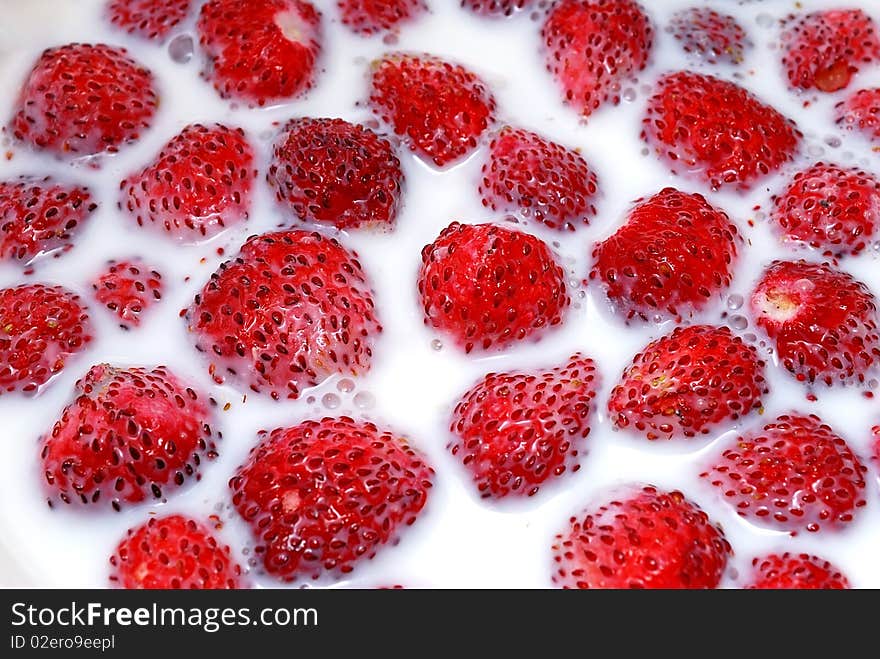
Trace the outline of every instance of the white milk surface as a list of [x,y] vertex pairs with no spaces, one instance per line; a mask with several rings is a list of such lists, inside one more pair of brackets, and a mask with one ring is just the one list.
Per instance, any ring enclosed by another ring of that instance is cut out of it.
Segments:
[[[109,557],[124,532],[153,514],[183,511],[201,518],[217,513],[227,522],[219,534],[244,564],[249,564],[248,531],[229,507],[228,479],[254,444],[258,430],[341,413],[367,418],[405,433],[434,463],[438,476],[426,510],[397,546],[385,548],[336,586],[366,587],[400,584],[410,587],[549,587],[552,538],[572,514],[601,499],[608,488],[634,481],[683,490],[723,526],[735,552],[722,585],[735,587],[754,555],[783,550],[818,554],[841,567],[856,587],[880,587],[880,501],[875,464],[871,464],[866,506],[849,529],[791,536],[759,529],[740,519],[698,476],[707,457],[734,433],[760,426],[788,410],[820,414],[868,461],[871,426],[880,421],[878,402],[859,388],[817,389],[815,402],[775,363],[772,351],[760,343],[772,389],[762,412],[698,441],[655,443],[610,428],[605,410],[608,392],[635,352],[670,327],[626,328],[612,316],[598,288],[584,287],[592,245],[616,230],[632,200],[670,185],[702,193],[729,213],[747,239],[731,291],[697,320],[734,326],[748,340],[758,341],[735,296],[747,297],[763,265],[786,254],[760,210],[793,170],[821,159],[880,171],[880,156],[858,137],[834,126],[832,106],[847,92],[822,96],[794,94],[786,85],[777,48],[780,18],[793,12],[833,6],[862,6],[879,21],[880,10],[867,0],[833,1],[643,2],[657,30],[651,66],[625,92],[621,106],[606,106],[585,122],[564,105],[542,62],[539,22],[525,15],[498,21],[480,19],[458,7],[458,0],[431,0],[432,13],[402,28],[397,43],[353,36],[340,23],[333,0],[315,0],[324,15],[324,50],[316,87],[302,99],[268,109],[246,109],[222,100],[198,75],[203,61],[198,51],[187,64],[174,63],[165,46],[141,42],[111,29],[102,16],[102,0],[0,0],[0,124],[7,124],[23,78],[43,49],[76,41],[122,45],[156,74],[162,104],[152,127],[137,144],[104,161],[100,169],[62,163],[3,141],[1,151],[14,150],[12,160],[0,159],[0,179],[33,173],[86,182],[102,204],[67,255],[43,262],[27,277],[17,265],[0,265],[0,287],[27,281],[64,284],[88,299],[97,337],[37,398],[0,395],[0,585],[106,587]],[[272,230],[285,220],[264,182],[265,162],[277,124],[297,115],[368,121],[366,74],[371,60],[392,49],[428,52],[461,62],[481,75],[497,96],[499,121],[535,130],[582,152],[599,174],[602,194],[595,221],[573,234],[528,227],[551,244],[570,275],[573,303],[561,328],[545,334],[542,340],[486,356],[466,356],[424,327],[415,289],[421,251],[450,221],[479,222],[502,219],[483,208],[476,188],[485,144],[469,160],[441,172],[400,149],[406,180],[403,208],[393,234],[341,234],[340,240],[357,251],[374,285],[384,332],[376,345],[373,371],[354,383],[333,378],[295,401],[275,402],[212,383],[179,315],[223,259],[233,256],[247,235]],[[202,480],[160,505],[129,506],[121,513],[48,508],[40,486],[37,441],[71,398],[74,383],[93,364],[103,362],[128,365],[165,365],[196,382],[218,401],[216,427],[222,431],[219,460],[204,466]],[[603,380],[587,454],[579,471],[543,488],[537,497],[497,505],[478,499],[469,477],[447,451],[449,414],[459,396],[486,372],[556,365],[578,350],[597,360]],[[672,176],[639,141],[640,121],[650,87],[661,73],[683,68],[712,72],[738,82],[795,119],[806,136],[799,160],[748,193],[712,193],[699,183]],[[188,123],[218,121],[244,127],[261,157],[256,199],[248,222],[202,245],[184,246],[136,225],[116,209],[118,181],[153,158],[162,145]],[[736,14],[755,46],[739,68],[705,65],[687,56],[665,29],[672,12],[697,3]],[[107,260],[140,256],[163,273],[167,292],[135,331],[122,331],[111,314],[92,300],[90,282]],[[877,249],[840,264],[880,293]],[[856,76],[848,91],[880,83],[879,65]],[[251,569],[253,585],[278,585]],[[175,31],[194,34],[194,17]]]

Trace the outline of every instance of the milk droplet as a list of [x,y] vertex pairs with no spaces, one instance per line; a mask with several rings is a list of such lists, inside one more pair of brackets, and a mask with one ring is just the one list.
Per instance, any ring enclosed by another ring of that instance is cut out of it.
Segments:
[[375,403],[375,398],[371,393],[362,391],[356,394],[354,398],[354,402],[356,406],[360,409],[367,409],[372,408]]
[[311,396],[311,395],[306,398],[306,403],[309,404],[313,404],[317,401],[316,400],[315,396]]
[[175,37],[171,40],[168,46],[169,55],[174,62],[184,64],[188,62],[192,59],[194,52],[194,42],[190,35],[183,34]]
[[636,100],[637,96],[636,90],[631,88],[626,88],[623,92],[622,96],[624,100],[628,102],[632,102]]
[[815,286],[811,279],[803,278],[796,281],[794,285],[795,289],[800,292],[805,293],[812,291]]
[[334,409],[338,407],[341,403],[341,399],[337,394],[331,393],[327,393],[321,398],[322,405],[328,409]]
[[821,146],[815,145],[810,145],[808,148],[808,154],[814,157],[819,157],[824,154],[824,150]]
[[353,391],[355,387],[355,383],[351,379],[343,378],[337,384],[337,389],[341,392],[345,393],[349,393]]
[[833,136],[829,136],[825,138],[825,143],[829,146],[833,148],[837,148],[841,146],[842,142],[839,137]]
[[744,316],[740,315],[735,315],[730,318],[729,324],[732,328],[740,331],[746,329],[748,326],[748,320]]
[[431,341],[431,348],[436,351],[440,351],[443,347],[442,343],[439,339],[435,339]]
[[737,294],[733,294],[728,297],[727,307],[731,310],[737,310],[741,308],[744,303],[744,299],[741,295]]

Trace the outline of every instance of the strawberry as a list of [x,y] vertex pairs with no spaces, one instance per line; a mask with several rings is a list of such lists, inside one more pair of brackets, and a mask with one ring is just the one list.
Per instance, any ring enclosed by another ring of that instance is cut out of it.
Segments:
[[579,353],[572,356],[565,365],[539,373],[525,372],[490,373],[463,395],[454,410],[450,428],[454,439],[447,447],[471,473],[481,497],[500,499],[509,495],[534,496],[544,482],[580,468],[578,455],[584,453],[595,398],[599,384],[599,376],[593,361]]
[[624,588],[677,589],[704,589],[717,588],[732,550],[721,527],[715,523],[695,504],[678,491],[665,492],[650,485],[640,488],[628,488],[601,506],[571,518],[568,527],[556,537],[553,547],[554,568],[553,583],[566,589],[620,589]]
[[563,311],[571,304],[566,289],[564,272],[545,243],[532,235],[493,224],[464,225],[454,222],[443,230],[437,240],[423,249],[421,267],[418,278],[418,287],[424,311],[425,323],[446,333],[469,354],[473,350],[502,349],[538,334],[548,327],[561,324]]
[[619,103],[621,85],[645,68],[653,43],[654,33],[650,21],[638,3],[631,0],[560,0],[551,7],[542,28],[546,66],[561,88],[564,101],[586,117],[606,102]]
[[757,557],[752,560],[754,571],[751,583],[745,588],[752,589],[790,589],[794,590],[807,589],[850,589],[849,581],[839,569],[824,559],[806,554],[791,554],[787,552],[783,554],[771,554],[764,557]]
[[535,4],[536,0],[461,0],[461,6],[477,14],[488,16],[509,16],[515,13],[529,8]]
[[594,265],[589,278],[601,280],[608,297],[618,312],[630,320],[637,317],[644,321],[688,317],[703,309],[711,299],[718,297],[730,284],[741,238],[736,227],[724,212],[713,207],[700,194],[687,194],[671,188],[667,188],[650,198],[638,200],[630,211],[625,224],[613,235],[597,245],[593,251]]
[[138,141],[141,132],[149,128],[158,105],[158,98],[152,73],[131,58],[125,49],[101,44],[97,45],[74,43],[44,51],[27,77],[15,108],[10,130],[16,139],[67,158],[87,157],[105,153],[116,153],[122,146]]
[[186,315],[197,349],[210,357],[210,371],[218,384],[224,381],[222,370],[255,392],[266,392],[273,398],[298,398],[303,388],[314,386],[336,372],[354,376],[370,369],[373,342],[383,329],[376,318],[372,290],[355,253],[349,251],[335,240],[316,233],[291,230],[250,237],[235,258],[221,265],[198,295]]
[[287,581],[350,573],[359,562],[371,559],[383,545],[397,543],[403,527],[413,524],[426,502],[434,472],[423,456],[411,447],[405,438],[367,422],[341,417],[306,421],[296,426],[261,433],[261,441],[229,482],[233,504],[250,527],[256,543],[255,550],[268,573]]
[[853,74],[857,73],[861,65],[870,64],[880,59],[880,41],[874,21],[861,9],[832,9],[792,17],[782,34],[782,63],[786,70],[790,85],[796,89],[817,89],[823,92],[833,92],[847,87]]
[[673,173],[705,179],[715,191],[726,185],[745,189],[794,158],[801,136],[795,124],[739,86],[712,76],[683,71],[663,76],[649,102],[641,136],[655,151],[657,155],[667,161]]
[[91,326],[88,314],[79,297],[63,287],[32,284],[0,290],[0,393],[19,390],[31,395],[36,393],[65,367],[67,360],[83,350],[91,340]]
[[323,119],[301,118],[288,122],[274,148],[274,155],[266,179],[275,190],[278,201],[288,207],[295,217],[308,222],[326,223],[341,229],[375,226],[393,228],[400,203],[402,185],[404,178],[400,163],[388,141],[368,128],[339,119]]
[[681,45],[684,51],[712,64],[723,62],[736,65],[743,61],[746,47],[750,45],[745,31],[733,16],[720,13],[706,7],[692,7],[675,13],[670,22],[670,29],[674,37]]
[[57,500],[69,505],[108,507],[118,511],[125,504],[134,504],[150,499],[164,501],[164,496],[179,489],[187,479],[200,480],[201,462],[217,457],[210,425],[212,418],[205,396],[162,366],[153,369],[112,367],[106,363],[91,368],[87,374],[77,382],[74,400],[66,406],[52,430],[41,438],[41,460],[50,507]]
[[790,531],[794,535],[800,528],[814,533],[826,527],[839,527],[853,521],[858,508],[865,506],[865,468],[843,439],[837,435],[815,415],[806,416],[793,414],[781,416],[760,431],[740,436],[718,455],[711,459],[712,468],[700,475],[720,491],[740,516],[762,527]]
[[303,93],[313,85],[316,62],[321,52],[321,15],[312,4],[304,0],[211,0],[202,7],[197,26],[201,44],[207,56],[207,64],[202,76],[211,81],[222,98],[231,98],[260,106],[291,99]]
[[374,113],[392,128],[394,132],[408,140],[411,149],[424,159],[432,161],[440,167],[461,159],[476,149],[480,137],[494,120],[495,101],[490,91],[476,75],[462,66],[450,63],[433,56],[392,53],[373,63],[371,84],[370,105]]
[[531,132],[505,126],[491,139],[489,157],[482,167],[482,177],[479,189],[484,207],[507,212],[519,212],[525,217],[530,217],[554,229],[574,230],[577,224],[587,224],[596,213],[595,202],[598,187],[597,176],[579,153]]
[[186,19],[191,9],[192,0],[111,0],[106,8],[106,14],[112,24],[128,33],[152,40],[163,40],[173,28]]
[[873,141],[880,140],[880,88],[860,89],[835,106],[836,112],[836,123],[850,130],[858,130]]
[[112,568],[110,578],[111,583],[126,589],[236,589],[240,586],[241,568],[232,557],[228,546],[220,544],[210,529],[196,520],[180,515],[172,515],[164,517],[153,517],[138,527],[129,529],[110,560]]
[[751,297],[751,309],[757,323],[773,342],[781,364],[801,382],[823,382],[827,385],[856,381],[863,382],[867,373],[875,368],[880,357],[880,335],[877,330],[877,312],[873,295],[864,284],[826,264],[816,265],[803,261],[791,262],[776,261],[765,270]]
[[52,178],[21,177],[15,180],[0,181],[0,260],[16,260],[28,265],[38,258],[49,254],[57,256],[73,248],[73,239],[98,206],[95,202],[89,189],[83,186],[56,182]]
[[424,0],[338,0],[337,4],[341,13],[342,22],[357,34],[368,35],[396,28],[400,24],[418,16],[427,10]]
[[839,256],[849,253],[855,255],[862,251],[880,223],[880,182],[872,174],[856,168],[845,168],[820,162],[796,174],[787,189],[774,198],[774,206],[771,217],[781,231],[785,241],[805,244],[821,250],[828,256]]
[[257,174],[253,151],[243,131],[218,124],[209,125],[193,124],[186,127],[163,147],[157,158],[142,170],[131,175],[120,184],[119,207],[130,215],[141,226],[152,225],[177,239],[193,242],[212,237],[222,230],[245,220],[248,215],[253,181]]
[[767,392],[763,371],[765,362],[760,360],[754,347],[746,344],[727,328],[696,325],[676,328],[670,333],[648,344],[641,353],[637,354],[611,393],[608,406],[611,421],[618,428],[632,427],[649,440],[695,437],[699,434],[707,434],[720,423],[733,421],[763,407],[759,397]]
[[124,329],[138,326],[143,313],[153,304],[161,300],[163,287],[161,274],[136,258],[135,260],[122,262],[110,261],[107,268],[92,284],[96,300],[118,316]]

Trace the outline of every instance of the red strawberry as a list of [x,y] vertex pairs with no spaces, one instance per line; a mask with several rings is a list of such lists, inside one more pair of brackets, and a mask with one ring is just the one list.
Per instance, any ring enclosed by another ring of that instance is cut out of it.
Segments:
[[66,407],[50,432],[41,438],[41,458],[50,507],[56,499],[66,504],[89,506],[108,506],[118,511],[125,503],[137,503],[149,499],[164,500],[165,495],[178,489],[188,478],[199,480],[201,461],[217,457],[210,425],[212,418],[205,397],[162,366],[150,370],[143,368],[118,368],[103,364],[93,367],[76,385],[75,399]]
[[684,71],[662,76],[654,95],[649,101],[642,136],[658,155],[666,160],[674,173],[702,178],[715,189],[730,185],[745,189],[795,157],[801,135],[795,124],[739,86],[715,77]]
[[814,88],[824,92],[832,92],[845,88],[849,83],[853,74],[858,72],[861,65],[870,64],[880,59],[880,41],[874,21],[860,9],[843,9],[814,12],[795,17],[782,33],[782,61],[787,73],[790,84],[793,88],[809,89]]
[[572,230],[579,224],[587,225],[596,212],[594,202],[597,195],[597,177],[580,154],[534,133],[505,126],[492,138],[488,160],[483,164],[480,191],[484,206],[507,212],[518,212],[552,228]]
[[524,372],[490,373],[461,397],[452,415],[451,430],[455,438],[448,447],[470,472],[481,496],[499,499],[509,495],[535,495],[544,482],[580,468],[578,456],[584,453],[593,403],[599,384],[599,376],[593,361],[579,353],[572,356],[565,365],[540,373]]
[[230,481],[233,504],[251,528],[256,544],[255,550],[268,573],[288,581],[311,578],[316,579],[325,574],[347,574],[360,562],[371,559],[383,545],[396,543],[404,526],[413,524],[426,502],[434,472],[422,456],[411,447],[405,438],[367,422],[340,417],[304,422],[296,426],[261,433],[261,441]]
[[372,290],[355,253],[349,251],[335,240],[316,233],[292,230],[250,237],[235,258],[221,265],[195,299],[187,314],[189,329],[193,334],[196,348],[211,359],[210,370],[217,382],[223,382],[223,370],[255,392],[266,392],[276,399],[280,397],[298,398],[303,388],[314,386],[334,373],[357,375],[370,369],[373,342],[382,329],[376,318]]
[[408,20],[413,19],[427,10],[424,0],[338,0],[337,4],[340,10],[343,22],[353,31],[360,34],[367,35],[389,30]]
[[257,175],[253,151],[243,131],[218,124],[209,125],[191,124],[166,144],[156,159],[139,172],[134,173],[120,184],[121,195],[119,205],[141,226],[154,225],[176,238],[190,242],[212,237],[224,229],[247,219],[250,203],[252,184]]
[[631,427],[650,440],[694,437],[699,434],[708,434],[717,424],[733,421],[763,407],[759,398],[768,391],[763,374],[764,362],[760,360],[755,349],[732,334],[728,328],[698,325],[677,328],[670,333],[652,342],[634,358],[611,393],[608,407],[611,421],[619,428]]
[[0,396],[5,391],[19,390],[33,395],[64,368],[68,359],[83,350],[91,340],[91,327],[87,312],[78,296],[63,287],[34,284],[0,290]]
[[295,217],[305,221],[330,224],[340,229],[376,226],[388,228],[393,227],[399,207],[404,176],[398,159],[390,143],[370,129],[338,119],[300,118],[288,123],[274,147],[274,157],[268,171],[267,180],[276,192],[277,199],[288,207]]
[[667,188],[650,198],[638,200],[629,213],[626,223],[613,235],[597,245],[593,252],[594,265],[589,278],[601,280],[612,304],[628,321],[636,317],[645,321],[661,319],[689,317],[703,309],[710,300],[719,296],[730,284],[741,238],[736,227],[724,212],[713,207],[700,194],[687,194],[671,188]]
[[775,261],[764,273],[751,297],[751,308],[757,323],[774,343],[780,363],[799,380],[811,383],[818,380],[828,385],[838,382],[864,381],[867,372],[875,367],[880,357],[880,337],[877,330],[877,313],[874,297],[867,287],[847,274],[833,269],[826,264],[816,265],[803,261],[791,262]]
[[685,52],[693,54],[710,63],[714,64],[720,61],[736,65],[743,61],[746,47],[750,45],[745,31],[733,16],[720,13],[706,7],[692,7],[675,13],[670,22],[670,28],[675,39],[679,41]]
[[546,66],[562,89],[564,101],[587,117],[605,102],[619,103],[621,85],[645,68],[653,43],[653,29],[649,20],[638,3],[628,0],[559,0],[548,13],[541,35],[544,41]]
[[849,581],[839,569],[824,559],[806,554],[791,554],[787,552],[781,555],[773,554],[751,560],[754,571],[751,582],[746,588],[751,589],[850,589]]
[[800,528],[814,533],[822,527],[838,527],[852,521],[857,510],[865,505],[865,468],[843,439],[837,435],[815,415],[807,416],[794,414],[780,416],[775,422],[765,425],[762,431],[739,437],[719,455],[712,459],[712,468],[701,475],[720,491],[739,515],[761,526],[791,531],[793,536]]
[[856,168],[845,168],[820,162],[796,174],[788,188],[780,195],[774,198],[773,221],[778,224],[786,241],[802,243],[821,250],[828,256],[839,256],[847,253],[857,254],[863,250],[880,223],[880,182],[872,174]]
[[620,589],[624,588],[675,589],[696,589],[717,588],[732,550],[720,526],[716,524],[695,504],[678,491],[664,492],[649,485],[640,489],[629,488],[597,509],[585,511],[581,516],[570,519],[568,528],[558,535],[553,546],[554,569],[553,580],[558,586],[571,589]]
[[536,0],[461,0],[461,6],[475,13],[488,16],[509,16],[517,12],[528,8],[535,4]]
[[468,353],[474,350],[503,349],[511,344],[537,335],[547,327],[561,324],[563,311],[571,304],[566,289],[564,273],[546,244],[532,235],[492,224],[464,225],[454,222],[443,230],[437,240],[423,249],[418,285],[425,316],[425,323],[446,333]]
[[871,88],[858,91],[836,105],[836,123],[850,130],[858,130],[874,141],[880,140],[880,88]]
[[45,50],[29,74],[19,97],[11,124],[11,130],[16,139],[65,157],[82,157],[117,152],[123,145],[138,141],[141,132],[149,128],[159,103],[152,73],[129,57],[125,49],[99,44],[95,45],[75,43]]
[[88,188],[78,185],[59,183],[50,178],[21,177],[17,180],[0,181],[0,260],[16,260],[29,264],[38,257],[50,254],[57,256],[73,248],[73,238],[97,207]]
[[108,268],[92,284],[96,300],[118,316],[124,329],[139,326],[142,313],[162,298],[162,275],[157,271],[152,269],[139,260],[120,262],[111,261]]
[[433,56],[391,53],[373,64],[370,104],[374,112],[398,134],[409,140],[410,148],[423,158],[432,160],[437,166],[443,166],[462,158],[476,149],[480,137],[494,120],[495,101],[490,91],[476,75],[459,65],[450,63]]
[[107,6],[106,10],[108,18],[114,25],[130,34],[134,34],[152,40],[163,40],[173,28],[187,18],[191,8],[192,0],[111,0]]
[[321,51],[321,15],[312,4],[304,0],[211,0],[202,7],[197,26],[201,44],[208,56],[208,64],[203,73],[223,98],[239,99],[259,106],[296,97],[312,87],[316,63]]
[[139,527],[129,529],[110,560],[112,566],[110,582],[125,589],[237,589],[240,585],[241,568],[231,556],[229,547],[220,544],[209,528],[193,519],[178,514],[159,518],[153,517]]

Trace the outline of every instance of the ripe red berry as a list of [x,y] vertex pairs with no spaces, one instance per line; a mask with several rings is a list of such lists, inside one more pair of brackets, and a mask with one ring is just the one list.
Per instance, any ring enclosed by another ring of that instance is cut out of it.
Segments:
[[250,527],[256,544],[254,550],[268,573],[287,581],[350,573],[357,564],[370,559],[385,545],[397,543],[404,527],[413,524],[426,502],[433,478],[433,469],[405,438],[369,423],[340,417],[304,422],[296,426],[262,433],[260,442],[230,481],[233,504]]
[[192,0],[111,0],[106,7],[106,13],[112,24],[129,33],[151,40],[163,40],[173,28],[186,19],[191,9]]
[[741,87],[712,76],[683,71],[663,76],[649,102],[643,125],[643,138],[659,157],[665,160],[674,173],[706,180],[714,190],[728,186],[747,188],[794,158],[801,136],[794,123]]
[[505,126],[492,137],[487,161],[482,165],[482,176],[479,188],[484,206],[506,212],[515,212],[555,229],[573,230],[579,225],[586,225],[596,213],[595,202],[598,191],[597,176],[579,153],[531,132]]
[[111,261],[105,271],[93,282],[92,286],[96,300],[118,316],[122,327],[126,329],[139,326],[142,315],[148,308],[161,299],[163,287],[161,274],[137,259],[121,262]]
[[199,480],[202,461],[215,458],[216,453],[210,425],[212,418],[205,396],[162,366],[150,370],[145,368],[119,368],[103,364],[93,367],[76,385],[75,398],[63,411],[51,430],[41,438],[41,460],[49,505],[57,501],[70,505],[108,507],[118,510],[125,504],[132,504],[151,499],[160,501],[191,479]]
[[771,554],[764,557],[757,557],[752,560],[753,573],[750,582],[745,588],[752,589],[849,589],[850,585],[848,580],[839,569],[826,560],[806,554],[792,554],[787,552],[783,554]]
[[762,275],[751,298],[751,309],[757,323],[772,341],[781,364],[799,380],[811,383],[818,381],[828,384],[864,381],[867,373],[875,368],[880,358],[880,336],[877,329],[877,313],[874,296],[865,285],[843,272],[832,269],[828,264],[816,265],[803,261],[791,262],[775,261]]
[[624,588],[675,589],[696,589],[717,588],[732,550],[720,526],[716,524],[695,504],[678,491],[665,492],[650,486],[639,488],[629,488],[603,505],[571,518],[568,527],[556,537],[553,547],[554,570],[553,581],[557,586],[573,589],[620,589]]
[[677,328],[670,333],[648,344],[632,361],[611,393],[608,406],[611,422],[618,428],[625,429],[630,427],[650,440],[694,437],[700,434],[707,434],[721,423],[734,421],[762,407],[760,397],[767,392],[763,371],[764,364],[753,347],[745,343],[727,328],[697,325]]
[[880,88],[870,88],[858,90],[835,106],[835,119],[837,124],[849,130],[858,130],[873,141],[880,139]]
[[793,534],[802,529],[812,532],[822,529],[839,527],[852,521],[859,508],[865,506],[865,468],[843,439],[837,435],[815,415],[807,416],[793,414],[782,416],[759,431],[740,436],[718,455],[710,459],[712,467],[701,475],[716,488],[739,515],[760,526],[789,531]]
[[712,9],[703,7],[692,7],[675,13],[670,22],[670,28],[674,37],[681,45],[684,51],[712,64],[720,62],[738,64],[743,61],[746,48],[751,45],[745,31],[733,16],[719,13]]
[[338,0],[337,4],[340,11],[343,23],[356,33],[364,35],[368,35],[397,28],[401,24],[417,17],[428,10],[424,0]]
[[418,285],[426,323],[448,335],[466,352],[505,348],[514,343],[537,336],[547,328],[561,323],[563,313],[570,303],[566,288],[564,272],[545,243],[530,234],[492,224],[464,225],[453,221],[434,242],[423,249]]
[[404,176],[398,159],[388,141],[368,128],[339,119],[293,119],[284,129],[274,147],[274,154],[266,179],[274,189],[278,200],[288,208],[297,219],[328,224],[340,229],[367,227],[392,228],[394,224],[400,203]]
[[594,265],[589,277],[601,281],[608,297],[617,312],[629,321],[636,317],[646,321],[686,318],[701,310],[713,299],[718,298],[730,284],[741,238],[736,227],[724,212],[712,206],[701,195],[684,193],[672,188],[667,188],[650,198],[638,200],[629,212],[626,222],[618,231],[593,249]]
[[129,529],[110,558],[111,569],[110,584],[127,589],[238,589],[241,584],[241,568],[232,557],[228,546],[220,544],[210,529],[196,520],[180,515],[172,515],[164,517],[151,517],[145,524]]
[[579,353],[572,356],[566,364],[543,372],[522,372],[490,373],[462,396],[453,413],[450,429],[454,437],[448,448],[470,472],[481,497],[531,496],[537,493],[541,485],[562,475],[579,470],[579,459],[585,452],[595,397],[599,384],[599,376],[593,361]]

